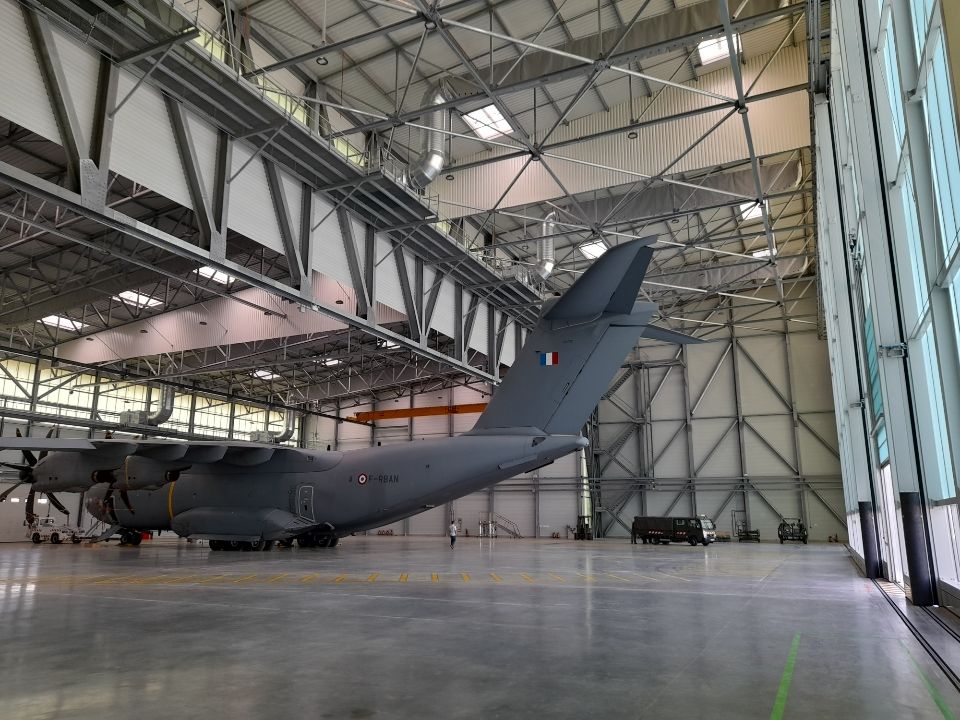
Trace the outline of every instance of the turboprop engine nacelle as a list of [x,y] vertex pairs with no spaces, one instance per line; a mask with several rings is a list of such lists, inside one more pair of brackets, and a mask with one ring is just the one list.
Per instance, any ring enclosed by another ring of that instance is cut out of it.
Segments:
[[182,471],[190,467],[188,463],[181,461],[163,461],[140,456],[126,456],[121,468],[114,473],[116,477],[114,487],[121,490],[151,490],[158,489],[167,483],[176,481]]
[[83,492],[98,482],[103,482],[96,477],[111,473],[111,468],[106,467],[103,458],[85,458],[72,453],[52,452],[37,463],[32,472],[34,480],[33,489],[38,492],[54,492],[58,491]]

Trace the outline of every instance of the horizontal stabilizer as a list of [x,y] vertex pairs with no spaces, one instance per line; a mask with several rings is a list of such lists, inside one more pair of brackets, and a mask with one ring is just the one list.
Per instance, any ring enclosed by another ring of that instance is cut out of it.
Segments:
[[706,342],[699,338],[656,326],[650,325],[646,325],[642,333],[643,337],[664,342],[676,344],[696,344]]
[[610,249],[597,259],[552,307],[543,315],[546,320],[567,320],[599,317],[600,313],[631,314],[654,250],[647,246],[657,238],[651,237],[628,242]]

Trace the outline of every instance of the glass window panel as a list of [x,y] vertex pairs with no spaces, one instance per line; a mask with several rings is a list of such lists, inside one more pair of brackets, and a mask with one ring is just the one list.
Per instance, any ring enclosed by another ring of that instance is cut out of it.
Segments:
[[932,160],[937,210],[944,254],[949,257],[956,246],[960,237],[960,155],[955,115],[953,110],[951,86],[949,81],[942,34],[934,51],[932,64],[929,72],[924,100],[924,108],[928,133],[928,142]]
[[918,215],[912,173],[909,164],[900,187],[900,193],[908,242],[912,274],[911,272],[913,290],[917,301],[918,315],[922,316],[925,311],[928,300],[928,288],[923,253],[923,246],[920,232]]
[[930,408],[930,416],[933,433],[925,442],[930,443],[934,451],[927,456],[936,458],[936,468],[926,468],[927,477],[935,475],[927,485],[927,490],[933,499],[948,499],[956,496],[950,447],[946,424],[943,394],[940,379],[940,371],[933,325],[931,323],[922,337],[923,360]]

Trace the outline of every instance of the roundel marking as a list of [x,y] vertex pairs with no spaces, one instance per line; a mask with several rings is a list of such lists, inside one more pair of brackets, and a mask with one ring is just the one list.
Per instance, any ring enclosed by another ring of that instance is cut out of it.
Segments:
[[362,485],[366,484],[366,483],[368,479],[368,475],[365,473],[360,473],[357,478],[358,484]]

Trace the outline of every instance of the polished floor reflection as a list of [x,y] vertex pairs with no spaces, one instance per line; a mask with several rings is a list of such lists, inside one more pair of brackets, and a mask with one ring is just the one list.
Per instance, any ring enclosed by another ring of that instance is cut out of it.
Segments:
[[810,545],[631,546],[625,541],[590,542],[461,539],[451,552],[445,538],[349,537],[334,549],[288,549],[268,553],[212,552],[205,546],[160,538],[137,547],[0,544],[0,718],[18,718],[297,718],[581,718],[601,716],[719,718],[941,718],[960,713],[960,698],[873,586],[857,574],[841,546]]

